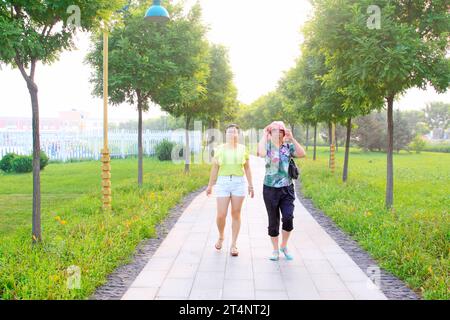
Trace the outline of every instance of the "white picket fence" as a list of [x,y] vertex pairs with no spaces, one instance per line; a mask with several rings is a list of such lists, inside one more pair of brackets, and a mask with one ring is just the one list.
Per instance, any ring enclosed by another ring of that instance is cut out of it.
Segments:
[[[103,142],[103,132],[97,132],[71,133],[66,132],[54,133],[44,132],[40,134],[41,144],[41,150],[45,151],[51,160],[57,160],[61,161],[76,160],[100,159]],[[112,158],[123,158],[137,155],[137,131],[129,130],[114,130],[109,132],[108,136],[110,153]],[[0,159],[6,154],[12,152],[25,155],[31,154],[32,150],[32,132],[0,132]],[[147,130],[143,132],[143,146],[144,154],[149,156],[154,155],[155,146],[160,142],[165,139],[181,145],[185,145],[185,134],[184,130],[165,131],[157,131]],[[201,131],[190,131],[190,147],[191,151],[196,153],[200,152],[202,143],[202,135]]]

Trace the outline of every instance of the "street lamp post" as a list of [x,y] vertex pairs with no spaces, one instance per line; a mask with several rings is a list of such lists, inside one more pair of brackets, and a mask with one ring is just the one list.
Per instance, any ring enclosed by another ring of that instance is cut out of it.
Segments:
[[[110,154],[108,146],[108,31],[106,26],[103,32],[103,143],[103,148],[101,152],[102,156],[101,158],[102,166],[102,181],[103,209],[107,210],[111,209],[111,167]],[[168,11],[163,7],[161,5],[161,0],[154,0],[152,6],[147,11],[144,17],[146,21],[161,22],[167,22],[170,18]],[[126,11],[129,6],[127,6],[121,11]]]
[[108,32],[105,27],[103,34],[103,143],[104,141],[102,152],[101,163],[102,161],[102,185],[103,205],[103,209],[107,210],[111,208],[111,174],[110,155],[108,147]]

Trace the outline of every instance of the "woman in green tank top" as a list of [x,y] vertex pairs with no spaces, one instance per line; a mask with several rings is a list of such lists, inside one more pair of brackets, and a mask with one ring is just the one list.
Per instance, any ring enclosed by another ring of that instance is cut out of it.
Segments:
[[[236,244],[241,224],[241,208],[247,192],[253,199],[254,195],[251,172],[249,164],[249,154],[244,145],[238,143],[239,133],[239,127],[236,125],[229,125],[226,130],[226,143],[219,146],[214,150],[214,155],[210,179],[206,192],[209,197],[213,193],[214,186],[214,193],[217,199],[217,216],[216,220],[219,233],[219,238],[215,246],[217,250],[221,250],[224,239],[224,232],[228,208],[231,202],[232,226],[232,239],[230,252],[232,256],[237,256],[238,252]],[[246,191],[244,175],[246,176],[248,183],[248,187]]]

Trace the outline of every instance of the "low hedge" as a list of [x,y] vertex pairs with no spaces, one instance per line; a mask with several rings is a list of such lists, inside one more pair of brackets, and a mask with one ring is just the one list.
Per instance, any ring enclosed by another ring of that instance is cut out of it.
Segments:
[[33,160],[31,156],[24,156],[20,155],[13,158],[12,163],[12,171],[16,173],[23,173],[32,172],[33,168]]
[[167,161],[172,159],[172,151],[176,144],[168,140],[164,139],[156,145],[155,149],[155,153],[157,157],[160,161]]
[[18,156],[17,154],[13,153],[7,153],[0,161],[0,170],[4,171],[5,172],[11,172],[12,170],[12,162],[14,159],[14,158]]
[[424,147],[423,151],[433,152],[450,153],[450,144],[428,144]]
[[[0,169],[5,172],[25,173],[32,172],[33,168],[33,159],[32,155],[25,156],[23,155],[19,155],[12,153],[8,153],[1,159],[0,164]],[[40,151],[40,170],[43,170],[47,166],[49,162],[49,158],[44,151]]]

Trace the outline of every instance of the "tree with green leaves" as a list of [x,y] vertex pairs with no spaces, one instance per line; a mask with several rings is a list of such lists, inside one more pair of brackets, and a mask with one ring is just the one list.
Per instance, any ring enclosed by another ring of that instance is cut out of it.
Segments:
[[209,49],[209,68],[210,70],[206,86],[206,97],[203,101],[204,109],[204,113],[202,120],[206,122],[210,128],[214,127],[218,121],[222,122],[226,122],[230,121],[236,117],[238,103],[237,98],[237,89],[233,82],[233,76],[227,50],[224,46],[212,44]]
[[336,128],[335,133],[336,135],[336,152],[338,147],[338,136],[336,132],[339,125],[345,127],[345,146],[344,161],[342,175],[342,181],[346,182],[348,178],[350,151],[350,143],[352,127],[352,119],[359,116],[363,116],[369,113],[373,110],[378,110],[382,108],[382,99],[369,100],[366,96],[361,96],[347,95],[345,90],[343,90],[344,86],[351,86],[347,79],[340,79],[339,83],[331,76],[329,70],[318,78],[322,80],[322,90],[315,108],[317,114],[319,118],[327,121],[329,125],[329,137],[331,137],[331,123],[336,123]]
[[[144,120],[142,126],[144,130],[158,130],[162,131],[167,130],[175,130],[179,128],[184,127],[184,119],[180,118],[176,118],[169,115],[164,115],[157,117]],[[115,129],[136,130],[138,127],[138,120],[128,120],[130,121],[120,123],[114,126]]]
[[320,84],[315,77],[314,70],[316,61],[315,56],[308,53],[306,45],[302,49],[302,56],[296,61],[296,65],[287,72],[284,78],[281,82],[280,89],[281,93],[290,103],[297,114],[301,122],[306,125],[314,127],[313,160],[316,160],[317,132],[318,119],[314,109],[314,105],[319,93]]
[[246,130],[254,128],[257,129],[263,129],[267,124],[267,120],[262,116],[262,112],[264,107],[267,103],[267,95],[260,97],[249,105],[242,105],[239,112],[236,120],[239,124],[241,128]]
[[[441,133],[448,128],[450,121],[450,104],[442,102],[433,102],[428,104],[423,111],[425,114],[425,120],[429,127],[433,132],[433,136],[435,136],[435,129],[442,129]],[[443,136],[438,133],[437,138],[439,139]]]
[[[376,101],[381,98],[385,99],[387,111],[387,176],[385,206],[390,209],[393,205],[393,167],[394,131],[393,112],[394,98],[412,87],[424,88],[430,84],[439,92],[444,92],[449,87],[450,77],[450,64],[446,54],[448,50],[448,39],[450,27],[450,15],[448,11],[448,0],[412,0],[408,1],[370,0],[353,1],[349,0],[313,0],[315,14],[313,20],[314,32],[326,57],[327,65],[331,67],[330,75],[338,85],[341,79],[347,79],[341,89],[345,95],[364,99],[370,101]],[[367,11],[376,4],[380,9],[381,16]],[[379,20],[379,25],[373,22]]]
[[[288,110],[287,108],[291,108],[290,103],[283,97],[278,87],[278,89],[260,97],[248,106],[244,106],[239,114],[238,121],[243,129],[262,129],[270,123],[274,121],[282,121],[288,124],[292,127],[296,124],[295,118],[297,118],[297,114],[292,110]],[[294,113],[293,117],[290,115]]]
[[[126,102],[136,107],[138,115],[138,185],[142,187],[143,181],[143,113],[148,111],[150,102],[158,104],[165,100],[165,95],[172,94],[166,89],[177,80],[185,66],[191,63],[191,58],[186,53],[186,46],[189,45],[190,38],[194,31],[189,20],[183,13],[183,7],[167,1],[165,5],[171,13],[171,20],[164,24],[149,22],[143,19],[147,4],[136,8],[129,8],[129,13],[123,19],[123,23],[112,30],[109,37],[109,100],[114,106]],[[92,37],[94,45],[86,60],[94,69],[91,81],[94,85],[94,94],[101,97],[103,93],[103,63],[102,52],[103,48],[101,34],[97,34]]]
[[393,148],[398,153],[403,149],[404,149],[411,143],[415,136],[414,126],[413,128],[410,124],[404,116],[403,112],[398,109],[394,111],[394,125],[395,129],[393,138],[394,144]]
[[[328,137],[332,136],[332,123],[335,123],[338,128],[340,124],[346,128],[345,139],[345,149],[344,162],[342,176],[342,181],[346,182],[348,178],[350,139],[351,139],[352,121],[355,117],[365,115],[369,113],[373,110],[382,108],[382,99],[372,95],[361,94],[361,91],[352,91],[353,79],[339,72],[334,62],[340,51],[327,50],[327,48],[322,44],[327,35],[323,35],[324,30],[324,19],[333,17],[331,21],[325,21],[330,25],[342,27],[341,23],[345,16],[351,14],[351,12],[344,12],[339,14],[331,8],[323,8],[319,6],[327,1],[313,1],[317,8],[314,18],[305,25],[303,32],[305,40],[301,50],[310,55],[309,80],[311,82],[315,81],[316,91],[316,97],[314,107],[315,114],[318,119],[327,123],[328,127]],[[343,59],[338,61],[341,64],[352,63]],[[344,43],[339,50],[350,50],[350,48],[346,48]],[[332,34],[340,30],[329,30]],[[331,138],[327,139],[331,145]],[[336,7],[338,4],[333,3]]]
[[176,77],[171,81],[161,86],[161,90],[165,93],[160,97],[158,102],[163,110],[168,112],[175,117],[184,117],[185,121],[186,140],[184,149],[185,165],[185,173],[189,173],[191,154],[190,150],[189,133],[190,124],[192,120],[208,113],[208,108],[205,102],[208,98],[207,93],[207,81],[210,74],[210,65],[209,44],[206,39],[206,28],[203,24],[201,18],[201,8],[199,3],[196,3],[187,15],[185,23],[189,29],[189,33],[183,34],[182,43],[180,46],[180,58],[184,62],[177,65]]
[[40,159],[39,104],[38,93],[38,85],[35,80],[38,63],[50,64],[58,59],[59,54],[65,50],[74,49],[73,37],[77,30],[87,31],[99,27],[100,23],[108,19],[114,11],[123,6],[123,1],[113,0],[88,1],[84,0],[48,0],[44,1],[32,0],[23,1],[11,0],[0,1],[0,61],[18,69],[25,81],[31,98],[33,141],[33,185],[32,234],[33,242],[38,242],[42,239],[41,224]]
[[[378,112],[372,112],[371,114],[357,119],[358,128],[357,128],[355,136],[358,146],[365,150],[370,150],[387,151],[386,139],[387,135],[387,131],[385,126],[386,120],[386,114]],[[407,120],[408,112],[403,112],[397,109],[394,114],[394,124],[396,129],[394,132],[394,150],[398,152],[405,149],[410,143],[416,135],[416,131],[415,124]]]
[[412,128],[414,135],[419,135],[421,136],[426,134],[430,132],[429,127],[427,123],[426,122],[425,112],[416,110],[407,110],[402,112],[402,116],[405,120],[410,128]]
[[[297,121],[294,118],[290,116],[293,112],[292,108],[287,100],[283,98],[278,89],[270,93],[267,95],[267,99],[264,106],[263,104],[261,112],[266,123],[266,127],[270,123],[274,121],[282,121],[286,124],[290,125],[291,130]],[[290,106],[291,110],[287,110]]]
[[385,116],[380,112],[372,112],[371,114],[357,118],[355,122],[355,129],[352,135],[355,140],[355,144],[364,151],[381,151],[385,150],[385,146],[386,130],[384,123],[385,123]]
[[298,101],[292,98],[290,88],[292,88],[292,84],[291,81],[296,79],[292,79],[290,69],[278,83],[277,91],[280,97],[282,106],[282,113],[281,118],[284,122],[290,126],[293,136],[295,133],[295,126],[301,122],[302,120],[301,114],[298,111]]

